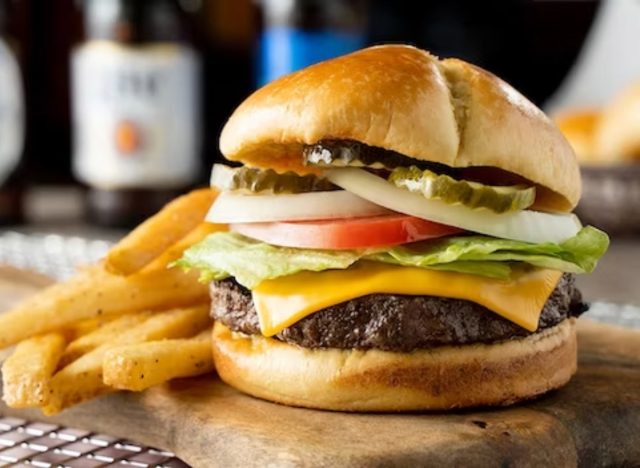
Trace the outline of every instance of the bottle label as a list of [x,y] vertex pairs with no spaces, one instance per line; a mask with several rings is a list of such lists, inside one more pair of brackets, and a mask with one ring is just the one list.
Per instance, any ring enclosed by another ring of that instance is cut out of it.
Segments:
[[333,58],[356,50],[365,46],[365,37],[362,33],[333,30],[306,31],[288,27],[272,27],[265,30],[262,34],[260,41],[259,60],[259,85],[261,86],[281,76],[315,63]]
[[81,46],[74,51],[72,58],[72,102],[74,133],[74,148],[73,167],[76,177],[94,187],[109,189],[142,188],[171,188],[191,184],[197,178],[200,166],[199,158],[201,139],[199,107],[200,102],[199,61],[196,52],[190,48],[173,44],[163,44],[129,47],[107,42],[95,41]]
[[25,124],[23,94],[21,78],[18,63],[6,43],[0,39],[0,186],[5,182],[19,163],[23,151]]

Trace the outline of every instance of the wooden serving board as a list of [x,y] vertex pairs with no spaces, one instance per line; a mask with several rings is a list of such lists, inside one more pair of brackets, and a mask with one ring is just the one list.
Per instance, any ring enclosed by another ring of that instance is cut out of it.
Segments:
[[[498,467],[543,466],[640,466],[640,332],[582,320],[579,329],[579,371],[569,385],[538,400],[510,408],[424,414],[344,414],[285,407],[245,396],[222,383],[214,376],[178,381],[155,388],[141,394],[125,393],[114,394],[76,407],[54,418],[59,423],[112,434],[173,451],[195,467],[236,466],[348,466],[466,466]],[[26,275],[6,274],[0,269],[0,293],[35,290],[43,284]],[[44,419],[38,412],[11,410],[0,406],[0,413],[35,419]],[[17,297],[0,296],[0,311]]]

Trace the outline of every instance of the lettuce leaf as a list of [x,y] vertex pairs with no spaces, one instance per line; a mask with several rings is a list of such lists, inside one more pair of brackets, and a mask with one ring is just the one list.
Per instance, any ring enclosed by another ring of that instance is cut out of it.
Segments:
[[361,257],[359,253],[354,251],[341,251],[298,249],[275,246],[248,238],[232,232],[221,232],[212,234],[202,241],[186,250],[181,259],[174,263],[186,269],[195,268],[201,271],[201,281],[209,281],[222,279],[232,276],[245,287],[251,288],[265,280],[289,275],[302,271],[321,271],[329,269],[346,269]]
[[549,243],[535,244],[483,236],[466,236],[445,238],[434,242],[426,242],[395,247],[379,253],[368,256],[368,259],[408,266],[425,267],[462,261],[471,262],[524,262],[538,267],[547,268],[573,273],[591,272],[595,267],[598,259],[606,252],[609,242],[608,236],[597,229],[589,226],[580,230],[577,235],[560,244]]
[[230,232],[214,233],[201,242],[189,248],[175,264],[186,269],[195,268],[201,271],[201,280],[206,281],[235,277],[238,282],[248,288],[252,288],[265,280],[291,275],[301,271],[321,271],[331,269],[345,269],[359,260],[368,260],[399,265],[459,272],[506,279],[510,277],[513,267],[520,263],[574,273],[591,272],[608,247],[609,239],[605,233],[589,226],[584,228],[574,237],[560,244],[534,244],[483,236],[461,236],[379,249],[337,251],[327,250],[299,249],[274,246]]

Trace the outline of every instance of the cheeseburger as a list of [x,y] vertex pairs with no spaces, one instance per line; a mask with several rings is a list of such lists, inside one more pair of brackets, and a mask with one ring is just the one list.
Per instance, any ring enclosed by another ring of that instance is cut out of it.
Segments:
[[221,192],[207,215],[208,222],[228,224],[228,231],[215,233],[186,251],[178,265],[200,270],[203,281],[210,282],[214,328],[214,360],[221,380],[248,394],[288,405],[347,411],[431,410],[486,405],[506,405],[543,394],[567,383],[576,370],[575,318],[587,309],[573,280],[576,273],[590,272],[609,244],[607,236],[593,227],[584,227],[571,211],[580,197],[580,175],[573,151],[554,124],[537,108],[505,82],[478,67],[456,59],[441,60],[415,47],[395,45],[369,48],[298,71],[260,88],[240,105],[223,128],[219,147],[227,159],[240,164],[214,166],[210,182]]

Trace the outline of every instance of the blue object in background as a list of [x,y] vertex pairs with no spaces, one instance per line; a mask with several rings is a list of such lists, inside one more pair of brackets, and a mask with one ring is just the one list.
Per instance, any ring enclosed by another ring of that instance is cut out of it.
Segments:
[[365,46],[365,35],[352,32],[325,30],[302,30],[289,27],[272,27],[263,32],[260,39],[259,50],[258,85],[261,86],[281,76],[312,64],[348,53],[361,48]]

